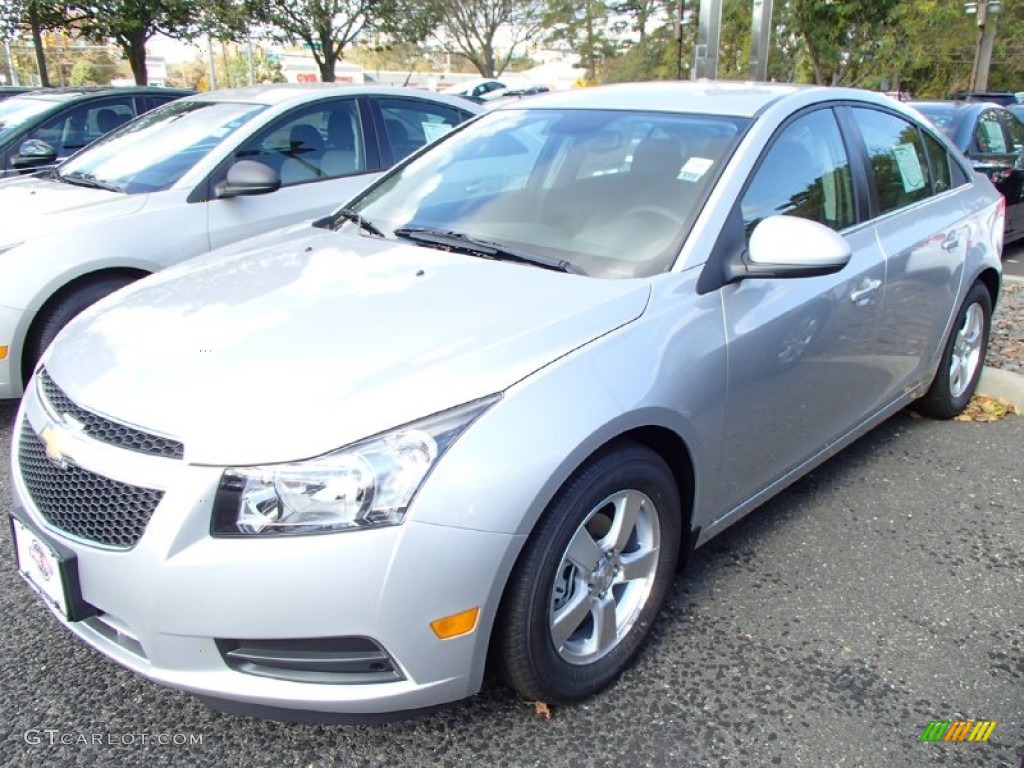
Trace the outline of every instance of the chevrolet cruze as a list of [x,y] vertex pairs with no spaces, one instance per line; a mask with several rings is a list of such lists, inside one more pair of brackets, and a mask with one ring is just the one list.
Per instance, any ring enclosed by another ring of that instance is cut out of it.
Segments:
[[279,717],[359,717],[427,708],[473,695],[490,668],[531,700],[578,701],[611,683],[635,656],[680,565],[690,552],[900,408],[911,405],[934,417],[951,417],[967,404],[979,376],[1000,279],[1003,199],[936,130],[893,100],[860,91],[725,83],[630,85],[542,96],[502,107],[448,134],[331,215],[163,272],[97,304],[67,327],[40,362],[19,410],[13,448],[13,526],[19,569],[62,625],[105,655],[152,680],[197,694],[221,709]]

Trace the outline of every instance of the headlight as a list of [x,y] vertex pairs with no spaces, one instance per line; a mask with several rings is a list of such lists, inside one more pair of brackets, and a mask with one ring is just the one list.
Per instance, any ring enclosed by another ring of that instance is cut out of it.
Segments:
[[217,536],[296,534],[321,533],[400,524],[412,499],[434,465],[465,429],[501,396],[496,395],[463,405],[354,444],[318,458],[289,464],[225,469],[214,502],[212,533]]

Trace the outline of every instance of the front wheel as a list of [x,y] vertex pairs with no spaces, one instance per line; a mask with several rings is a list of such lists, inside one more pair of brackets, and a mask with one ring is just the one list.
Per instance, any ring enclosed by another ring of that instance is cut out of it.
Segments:
[[36,364],[47,348],[63,327],[84,310],[101,299],[133,282],[137,278],[126,275],[110,275],[92,279],[77,285],[60,296],[42,311],[33,326],[27,339],[22,361],[23,381],[27,384]]
[[508,682],[528,698],[564,704],[590,696],[614,680],[633,659],[661,606],[673,578],[680,545],[681,514],[679,495],[672,473],[660,457],[647,447],[630,441],[594,456],[578,469],[552,501],[524,547],[503,598],[496,631],[499,659]]
[[966,407],[974,392],[982,371],[991,327],[992,313],[992,299],[985,286],[978,281],[972,286],[959,310],[942,356],[937,374],[930,388],[915,407],[921,414],[938,419],[948,419],[954,417]]

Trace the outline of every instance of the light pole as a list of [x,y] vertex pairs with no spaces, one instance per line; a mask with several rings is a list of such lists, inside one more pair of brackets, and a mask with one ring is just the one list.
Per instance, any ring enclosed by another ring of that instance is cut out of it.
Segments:
[[996,28],[996,19],[994,15],[1001,10],[1002,0],[978,0],[974,2],[965,2],[965,12],[970,15],[976,14],[979,32],[969,91],[985,91],[987,88]]

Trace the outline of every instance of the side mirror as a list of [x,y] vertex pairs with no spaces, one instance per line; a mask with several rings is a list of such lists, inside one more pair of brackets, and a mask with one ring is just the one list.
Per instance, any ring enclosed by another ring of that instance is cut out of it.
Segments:
[[770,216],[758,223],[751,234],[747,250],[734,258],[726,265],[726,283],[752,278],[792,278],[818,276],[835,273],[844,268],[852,256],[852,251],[845,238],[820,223],[792,216]]
[[29,139],[21,144],[17,154],[11,160],[12,167],[20,169],[48,165],[55,163],[57,158],[57,153],[55,148],[47,142],[39,139]]
[[265,194],[273,192],[281,187],[281,179],[277,172],[265,164],[250,160],[238,160],[229,168],[225,179],[217,184],[214,189],[214,198],[222,199],[241,196]]

